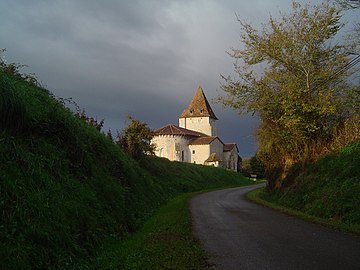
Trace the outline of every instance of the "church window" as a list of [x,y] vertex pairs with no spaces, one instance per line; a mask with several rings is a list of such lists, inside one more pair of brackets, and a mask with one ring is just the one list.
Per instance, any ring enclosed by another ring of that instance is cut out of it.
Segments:
[[184,151],[181,151],[181,161],[184,161]]
[[190,109],[190,114],[193,114],[193,109]]
[[200,111],[201,115],[204,111],[204,109],[201,109]]
[[195,150],[193,150],[192,153],[195,154]]

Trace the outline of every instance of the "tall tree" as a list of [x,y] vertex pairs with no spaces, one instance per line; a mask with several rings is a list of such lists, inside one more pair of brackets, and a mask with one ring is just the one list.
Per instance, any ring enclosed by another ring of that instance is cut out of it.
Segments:
[[259,115],[261,122],[258,132],[259,146],[259,156],[266,167],[271,187],[280,187],[290,167],[296,163],[308,161],[316,157],[317,146],[330,140],[333,128],[342,123],[346,116],[346,111],[342,105],[346,96],[346,79],[350,71],[347,67],[350,60],[350,45],[341,44],[335,40],[335,36],[343,26],[340,22],[340,11],[327,3],[316,6],[303,6],[293,1],[293,11],[289,14],[281,14],[280,20],[270,17],[268,24],[258,31],[252,25],[240,19],[242,33],[241,37],[242,49],[233,49],[231,56],[236,59],[235,66],[237,77],[224,77],[222,88],[226,94],[218,98],[220,102],[237,110],[241,113],[255,112]]

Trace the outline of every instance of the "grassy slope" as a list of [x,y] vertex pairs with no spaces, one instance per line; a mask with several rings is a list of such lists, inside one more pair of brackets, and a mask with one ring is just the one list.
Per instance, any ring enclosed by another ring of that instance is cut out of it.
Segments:
[[[123,241],[112,243],[98,258],[95,268],[100,269],[183,269],[208,269],[208,254],[204,251],[202,246],[192,233],[192,223],[189,205],[190,198],[197,193],[185,193],[172,199],[158,210],[144,225],[140,230]],[[176,186],[185,181],[182,178],[187,182],[186,178],[191,177],[187,180],[196,179],[198,183],[195,186],[199,185],[210,188],[242,186],[255,183],[238,176],[232,180],[230,178],[224,182],[215,180],[207,183],[200,183],[198,180],[205,176],[205,179],[213,179],[209,174],[217,173],[221,173],[217,179],[226,178],[231,175],[227,173],[223,174],[224,170],[211,169],[190,164],[178,164],[165,160],[157,159],[151,161],[151,171],[163,176],[162,182],[168,180],[166,174],[169,170],[174,177],[170,179],[171,183],[166,187],[173,187],[172,183]],[[185,174],[188,170],[192,171],[190,175]],[[196,168],[196,170],[191,170],[191,167]],[[201,174],[198,176],[192,174],[194,174]]]
[[122,242],[113,243],[103,255],[98,258],[96,268],[101,269],[126,269],[133,270],[137,269],[141,270],[146,269],[207,269],[206,254],[192,234],[191,225],[190,211],[188,207],[188,201],[192,193],[186,193],[173,199],[167,204],[161,208],[158,212],[147,221],[139,232]]
[[102,247],[125,238],[128,234],[136,231],[153,212],[169,199],[181,193],[203,189],[239,184],[239,175],[221,169],[171,162],[155,158],[146,159],[141,166],[126,155],[102,134],[75,117],[60,103],[49,95],[48,91],[7,75],[0,71],[0,232],[0,269],[60,269],[93,268],[93,259],[99,254],[103,254]]
[[300,212],[312,220],[311,217],[320,218],[318,222],[331,225],[341,229],[355,233],[360,234],[360,155],[360,140],[349,145],[340,151],[326,156],[311,166],[297,178],[293,185],[280,192],[273,194],[267,192],[259,193],[260,197],[270,202],[279,206],[284,206]]

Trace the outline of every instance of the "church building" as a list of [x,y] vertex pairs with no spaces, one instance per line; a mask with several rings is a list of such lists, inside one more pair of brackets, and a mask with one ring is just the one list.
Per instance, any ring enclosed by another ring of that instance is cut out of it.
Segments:
[[217,118],[206,97],[200,85],[192,100],[186,109],[182,113],[179,118],[179,126],[169,124],[156,130],[152,142],[156,147],[155,154],[160,157],[164,157],[174,161],[178,161],[222,167],[232,170],[237,171],[239,158],[238,153],[238,146],[234,143],[224,143],[217,135],[216,124]]

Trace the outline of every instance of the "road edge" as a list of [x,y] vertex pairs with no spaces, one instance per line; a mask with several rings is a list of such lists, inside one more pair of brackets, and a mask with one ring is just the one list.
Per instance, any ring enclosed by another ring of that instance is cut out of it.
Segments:
[[245,197],[247,200],[263,206],[285,214],[291,216],[301,219],[310,223],[316,224],[347,234],[357,237],[360,237],[360,231],[352,226],[347,224],[342,223],[337,221],[329,220],[310,215],[303,212],[273,203],[261,198],[261,193],[266,187],[262,187],[251,191],[245,194]]

